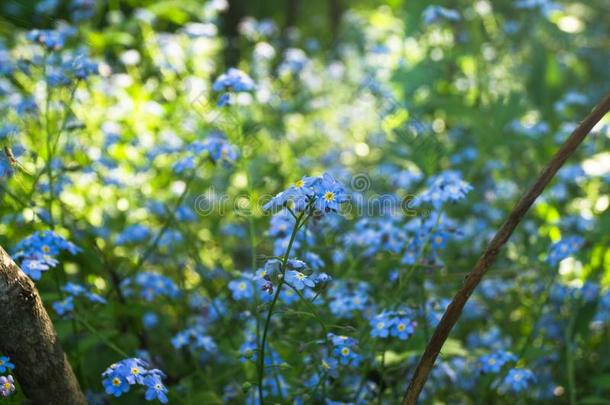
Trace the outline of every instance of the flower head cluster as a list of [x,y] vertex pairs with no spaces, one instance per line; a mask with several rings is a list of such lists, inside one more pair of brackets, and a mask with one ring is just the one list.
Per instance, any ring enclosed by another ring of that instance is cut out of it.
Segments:
[[431,178],[428,182],[428,188],[414,200],[414,205],[422,203],[428,203],[437,209],[447,202],[457,202],[465,198],[466,194],[474,188],[471,185],[463,180],[460,172],[451,170],[447,170]]
[[367,303],[369,299],[368,292],[369,288],[367,283],[361,282],[354,285],[342,281],[338,281],[333,284],[329,291],[329,300],[330,298],[329,308],[332,314],[340,318],[351,318],[354,316],[354,312],[362,311],[367,307]]
[[356,367],[361,363],[362,356],[354,351],[354,348],[358,346],[358,341],[353,338],[341,335],[336,335],[332,333],[328,333],[327,337],[333,346],[332,356],[342,365],[350,365]]
[[390,336],[396,337],[401,340],[406,340],[413,335],[417,322],[412,319],[412,315],[406,311],[384,311],[371,318],[369,322],[371,327],[371,336],[378,338],[387,338]]
[[297,290],[301,291],[307,287],[314,288],[316,283],[315,278],[307,275],[303,272],[307,267],[305,263],[299,260],[290,259],[287,263],[285,275],[285,281]]
[[347,202],[348,197],[344,187],[329,174],[326,173],[318,177],[304,177],[286,190],[281,192],[272,198],[263,208],[268,211],[271,210],[276,212],[292,204],[294,211],[301,212],[311,206],[320,214],[338,211],[342,203]]
[[[286,209],[282,209],[271,218],[268,234],[274,238],[274,254],[279,256],[284,254],[290,242],[292,231],[295,223],[295,219],[291,213]],[[314,245],[314,240],[313,236],[309,231],[298,232],[293,242],[292,249],[296,251],[304,244]]]
[[180,349],[186,346],[189,346],[194,349],[203,350],[211,353],[216,352],[217,348],[216,344],[210,336],[206,335],[203,326],[197,325],[181,331],[172,338],[171,343],[176,349]]
[[134,224],[126,228],[120,233],[118,235],[116,239],[116,245],[122,245],[138,243],[142,242],[149,238],[151,234],[150,228],[140,224]]
[[25,38],[34,43],[39,44],[50,50],[55,51],[59,50],[63,48],[67,40],[74,36],[77,31],[73,28],[64,26],[54,30],[44,30],[36,29],[28,32]]
[[450,9],[445,8],[437,5],[429,5],[423,12],[423,20],[426,25],[431,24],[440,20],[459,21],[461,18],[460,14],[456,10]]
[[157,369],[151,369],[146,361],[138,358],[128,358],[112,365],[101,375],[104,377],[103,382],[106,393],[118,397],[129,391],[132,385],[141,385],[146,387],[145,397],[147,401],[158,400],[162,403],[168,403],[167,390],[162,381],[165,376],[163,372]]
[[62,250],[74,255],[80,251],[78,247],[51,230],[36,232],[18,243],[16,247],[17,252],[14,257],[21,260],[21,266],[24,272],[34,280],[40,280],[43,271],[47,271],[59,263],[56,258]]
[[[139,287],[140,297],[149,302],[150,302],[159,296],[164,296],[174,299],[180,296],[180,290],[171,279],[161,274],[150,272],[140,272],[134,277],[135,283]],[[130,295],[134,293],[131,288],[132,280],[130,279],[126,279],[121,283],[121,287],[126,295]]]
[[7,370],[11,370],[15,367],[13,363],[11,363],[9,358],[5,356],[0,356],[0,373],[3,373],[7,371]]
[[450,302],[450,299],[441,298],[439,299],[430,299],[426,304],[426,319],[428,323],[431,327],[436,327],[440,321],[444,313]]
[[74,311],[74,298],[79,297],[83,297],[93,303],[106,304],[106,299],[99,295],[91,292],[86,287],[79,284],[69,282],[61,289],[68,295],[64,299],[53,303],[52,306],[58,315],[63,316]]
[[517,393],[526,390],[529,386],[537,380],[534,374],[531,370],[524,368],[513,368],[508,371],[506,376],[501,383],[500,390],[504,391]]
[[581,248],[584,243],[584,239],[579,236],[568,236],[550,246],[547,262],[553,266],[557,265],[560,261],[577,252]]
[[225,164],[229,165],[235,162],[238,156],[238,151],[237,147],[231,144],[221,132],[215,131],[210,133],[204,141],[195,141],[187,147],[189,154],[174,163],[173,167],[174,173],[180,173],[195,168],[196,164],[195,158],[203,153],[207,153],[207,155],[213,163],[221,162]]
[[399,253],[406,243],[406,234],[398,221],[391,217],[382,217],[380,218],[366,218],[362,219],[357,222],[353,232],[348,233],[345,237],[346,244],[358,247],[362,251],[365,256],[370,256],[383,251],[394,253]]
[[0,376],[0,396],[5,397],[7,397],[12,394],[15,390],[14,380],[11,374],[6,376]]
[[228,142],[228,141],[223,133],[213,130],[203,142],[197,141],[190,145],[192,152],[198,154],[202,152],[208,152],[210,159],[214,162],[226,162],[233,163],[237,158],[238,152],[236,147]]
[[304,51],[300,49],[296,48],[290,48],[285,51],[284,55],[284,59],[278,68],[279,75],[288,75],[292,73],[297,74],[303,70],[309,61]]
[[488,355],[481,356],[478,361],[481,373],[486,373],[484,374],[493,373],[499,373],[503,366],[509,362],[513,361],[517,361],[517,357],[511,353],[503,350],[500,350],[495,352]]
[[237,301],[244,300],[251,300],[254,296],[254,292],[253,279],[251,274],[244,273],[239,279],[233,280],[229,282],[228,287],[230,289],[233,299]]
[[229,70],[218,77],[211,88],[216,92],[225,91],[227,93],[223,93],[219,99],[218,104],[219,107],[225,106],[231,104],[231,93],[235,91],[235,93],[252,91],[255,87],[255,83],[247,74],[240,70],[235,68],[229,68]]
[[[14,380],[11,374],[4,376],[0,376],[0,397],[7,397],[12,394],[15,390]],[[13,363],[11,363],[9,358],[5,356],[0,356],[0,373],[4,373],[13,370],[15,367]]]

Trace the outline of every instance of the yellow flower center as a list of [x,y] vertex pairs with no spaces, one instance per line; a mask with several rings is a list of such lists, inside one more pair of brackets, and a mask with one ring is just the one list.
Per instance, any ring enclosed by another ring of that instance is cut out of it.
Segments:
[[330,366],[326,361],[322,360],[322,367],[325,369],[330,369]]
[[517,373],[516,375],[515,373],[514,380],[516,381],[520,381],[522,377],[521,374]]
[[131,369],[131,373],[134,375],[138,375],[140,371],[139,370],[139,369],[135,367]]
[[44,244],[42,248],[43,252],[48,253],[50,250],[49,246],[45,245]]
[[490,358],[492,359],[489,359],[488,364],[493,365],[497,364],[496,363],[496,360],[494,358]]
[[329,191],[327,191],[324,195],[324,200],[328,202],[331,202],[335,200],[335,194],[333,192]]
[[6,382],[4,385],[4,389],[7,391],[11,389],[12,387],[10,382]]
[[303,180],[299,180],[295,182],[294,185],[297,188],[302,188],[304,185],[305,184]]
[[238,286],[239,290],[244,291],[246,288],[246,284],[244,282],[240,282]]
[[344,356],[348,356],[350,353],[350,349],[346,347],[345,347],[341,349],[341,354]]
[[379,322],[378,324],[377,322],[377,329],[383,329],[383,328],[385,324],[383,322]]
[[113,386],[115,386],[116,387],[121,385],[121,380],[117,377],[115,377],[112,381]]
[[306,277],[303,273],[297,272],[297,273],[295,277],[300,280],[304,280]]
[[404,331],[406,328],[405,324],[401,323],[400,322],[397,327],[399,331]]

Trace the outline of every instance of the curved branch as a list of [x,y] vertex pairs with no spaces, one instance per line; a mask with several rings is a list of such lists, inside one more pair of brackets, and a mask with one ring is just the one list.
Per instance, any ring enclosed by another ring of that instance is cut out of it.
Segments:
[[15,365],[14,373],[26,397],[36,404],[61,405],[85,405],[86,401],[78,382],[65,355],[51,321],[43,305],[35,285],[21,270],[0,245],[0,353],[9,356]]
[[569,158],[591,130],[603,117],[610,109],[610,94],[609,92],[584,120],[577,127],[544,169],[535,182],[522,197],[510,213],[507,219],[497,232],[477,262],[474,268],[466,277],[462,286],[447,308],[420,360],[402,401],[402,405],[415,405],[428,376],[441,349],[451,330],[460,317],[463,308],[472,293],[496,258],[501,248],[507,241],[528,210],[564,163]]

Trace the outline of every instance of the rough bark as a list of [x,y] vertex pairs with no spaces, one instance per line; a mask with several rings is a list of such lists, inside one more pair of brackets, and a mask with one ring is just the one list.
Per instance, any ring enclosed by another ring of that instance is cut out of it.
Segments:
[[35,404],[48,405],[77,405],[86,404],[85,398],[63,350],[52,323],[43,305],[34,283],[20,269],[0,245],[0,353],[9,356],[15,365],[14,374],[25,396]]
[[444,343],[453,327],[460,317],[462,310],[472,293],[495,260],[500,250],[507,241],[528,210],[565,162],[569,158],[591,130],[610,110],[610,92],[600,102],[593,110],[578,126],[553,157],[534,183],[522,197],[510,213],[507,219],[497,232],[477,262],[473,270],[467,275],[461,288],[456,294],[446,310],[423,354],[403,398],[402,405],[415,405],[422,389]]

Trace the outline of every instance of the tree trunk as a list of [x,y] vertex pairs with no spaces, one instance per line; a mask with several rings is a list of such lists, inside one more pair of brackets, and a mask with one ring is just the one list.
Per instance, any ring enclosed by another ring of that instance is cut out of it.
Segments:
[[78,405],[87,403],[60,343],[51,321],[44,307],[34,284],[13,261],[4,249],[0,245],[0,353],[10,357],[15,366],[14,374],[25,396],[35,404],[54,405]]
[[227,11],[223,14],[223,20],[221,30],[226,42],[224,52],[224,56],[226,68],[231,67],[237,67],[240,59],[239,38],[239,25],[245,15],[245,2],[242,0],[229,0],[228,4],[229,4]]
[[329,24],[331,35],[331,47],[333,51],[337,51],[336,50],[338,43],[341,27],[341,22],[344,10],[341,0],[329,0]]

